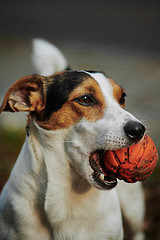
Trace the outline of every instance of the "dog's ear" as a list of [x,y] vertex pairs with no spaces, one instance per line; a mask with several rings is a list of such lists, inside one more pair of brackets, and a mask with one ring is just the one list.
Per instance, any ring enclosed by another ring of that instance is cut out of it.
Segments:
[[18,112],[20,111],[39,112],[43,110],[45,106],[45,96],[43,88],[44,82],[44,77],[43,77],[39,75],[30,75],[21,78],[10,87],[6,94],[4,98],[4,100],[0,109],[0,113],[3,111]]

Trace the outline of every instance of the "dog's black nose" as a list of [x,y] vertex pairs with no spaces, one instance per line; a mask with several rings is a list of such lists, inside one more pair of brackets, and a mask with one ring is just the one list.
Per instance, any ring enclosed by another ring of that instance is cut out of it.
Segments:
[[145,130],[144,124],[143,126],[140,122],[132,121],[130,121],[126,123],[124,127],[124,130],[128,138],[135,142],[140,141],[143,136],[145,132],[146,128]]

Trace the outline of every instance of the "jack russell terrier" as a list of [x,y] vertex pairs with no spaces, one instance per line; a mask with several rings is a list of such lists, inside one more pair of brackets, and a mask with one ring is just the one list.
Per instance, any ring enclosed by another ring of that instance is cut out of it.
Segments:
[[41,75],[36,74],[23,77],[13,84],[6,93],[0,111],[18,112],[23,111],[29,112],[27,124],[27,136],[19,156],[8,180],[0,196],[0,240],[123,240],[123,232],[121,208],[133,232],[133,240],[143,240],[144,236],[141,228],[144,214],[144,198],[140,183],[128,184],[121,181],[117,182],[115,177],[110,175],[104,176],[100,160],[98,165],[94,160],[94,153],[99,154],[106,150],[114,150],[130,146],[143,138],[145,131],[145,126],[131,114],[124,110],[126,93],[123,88],[102,72],[92,71],[76,71],[66,70],[67,62],[62,54],[56,47],[45,41],[36,39],[34,43],[33,60]]

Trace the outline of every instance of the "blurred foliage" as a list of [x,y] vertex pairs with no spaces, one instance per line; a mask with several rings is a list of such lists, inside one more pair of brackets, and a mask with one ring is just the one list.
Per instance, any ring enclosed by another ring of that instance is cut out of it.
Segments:
[[[144,185],[145,194],[146,200],[146,215],[145,220],[144,227],[146,234],[146,240],[159,240],[160,238],[160,228],[159,230],[160,222],[160,183],[160,163],[158,163],[158,165],[151,176],[143,183]],[[23,131],[17,130],[13,130],[9,129],[9,130],[0,129],[0,190],[1,190],[8,178],[11,170],[17,158],[20,151],[25,138],[25,132]],[[125,240],[130,240],[130,238],[126,237],[125,236]]]
[[5,130],[0,128],[0,192],[4,184],[7,180],[9,176],[11,169],[12,169],[15,162],[21,149],[22,145],[24,141],[25,136],[25,132],[18,130],[14,130],[8,129],[10,130]]

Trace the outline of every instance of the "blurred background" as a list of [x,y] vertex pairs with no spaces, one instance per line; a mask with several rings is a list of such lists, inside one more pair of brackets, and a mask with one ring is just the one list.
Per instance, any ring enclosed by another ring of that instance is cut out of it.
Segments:
[[[11,84],[21,77],[25,75],[36,73],[31,61],[32,43],[32,38],[42,38],[54,43],[60,48],[67,58],[73,69],[84,69],[101,70],[111,77],[126,89],[127,95],[127,100],[126,109],[130,111],[146,125],[148,133],[155,142],[159,151],[160,149],[160,1],[152,0],[139,1],[137,0],[111,0],[84,0],[79,1],[67,0],[60,0],[56,1],[52,0],[23,0],[2,0],[0,12],[0,103],[2,103],[4,95]],[[18,114],[5,113],[0,116],[0,189],[3,186],[17,157],[25,137],[25,114]],[[147,210],[144,227],[146,234],[147,240],[160,240],[160,174],[159,165],[151,176],[144,184]],[[125,239],[131,239],[126,235]]]

